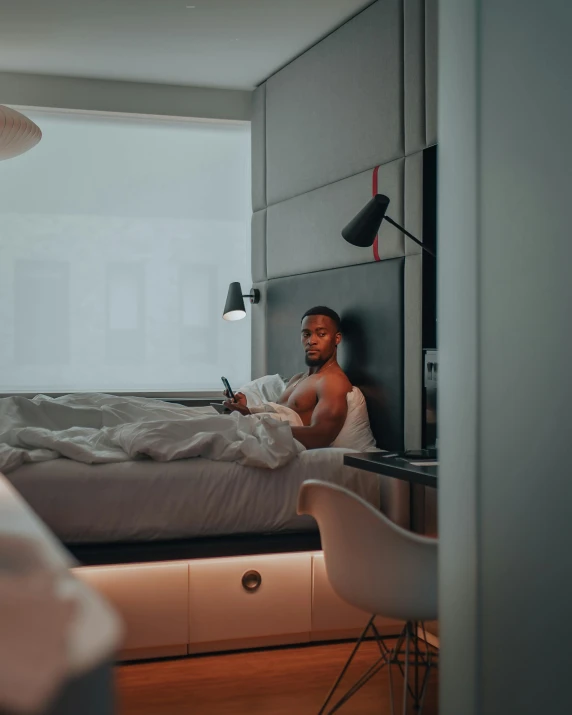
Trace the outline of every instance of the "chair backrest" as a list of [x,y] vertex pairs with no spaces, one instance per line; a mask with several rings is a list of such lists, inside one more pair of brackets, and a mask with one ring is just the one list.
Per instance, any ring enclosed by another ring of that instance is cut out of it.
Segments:
[[437,540],[413,533],[398,526],[357,495],[340,486],[315,480],[304,482],[299,492],[298,513],[312,515],[316,520],[319,527],[328,578],[335,592],[346,602],[369,613],[405,620],[436,620],[437,613]]

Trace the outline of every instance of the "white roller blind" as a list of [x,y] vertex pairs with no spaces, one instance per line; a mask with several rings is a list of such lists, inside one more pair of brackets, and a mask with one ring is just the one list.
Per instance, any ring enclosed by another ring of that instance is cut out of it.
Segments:
[[250,289],[250,126],[246,124],[167,120],[106,115],[25,111],[42,128],[43,140],[30,152],[0,164],[0,392],[137,391],[147,392],[219,390],[223,374],[236,386],[250,379],[250,318],[234,323],[221,320],[229,282],[239,280],[247,293]]

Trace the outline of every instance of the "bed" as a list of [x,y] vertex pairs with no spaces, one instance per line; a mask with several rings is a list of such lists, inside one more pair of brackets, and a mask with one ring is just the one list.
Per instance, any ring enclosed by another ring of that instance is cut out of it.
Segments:
[[[343,484],[381,508],[399,524],[409,523],[409,489],[406,483],[343,466],[344,448],[303,451],[279,469],[264,469],[195,457],[161,464],[148,459],[111,464],[88,465],[62,458],[18,467],[6,476],[78,561],[77,574],[106,596],[123,616],[127,634],[122,656],[125,660],[350,637],[362,630],[367,615],[350,608],[334,595],[327,579],[317,525],[309,518],[296,515],[297,492],[304,479],[319,478]],[[328,304],[340,313],[345,340],[339,358],[353,384],[360,388],[366,399],[372,430],[379,449],[403,449],[411,390],[406,394],[404,372],[406,345],[404,259],[395,259],[267,281],[258,313],[253,315],[253,353],[259,374],[293,375],[304,368],[299,342],[300,317],[310,305]]]
[[[246,467],[230,462],[218,462],[200,458],[164,463],[149,460],[96,465],[81,464],[65,458],[25,465],[8,475],[12,483],[48,526],[83,563],[96,563],[98,551],[101,563],[117,562],[131,554],[138,560],[152,560],[152,544],[158,545],[163,559],[169,553],[204,555],[208,545],[211,552],[218,543],[220,554],[227,554],[232,535],[242,537],[236,542],[247,548],[246,535],[282,535],[299,549],[310,543],[311,548],[319,548],[319,541],[306,538],[317,534],[313,520],[297,516],[295,508],[299,488],[304,480],[314,478],[330,480],[354,490],[373,504],[379,505],[381,492],[378,479],[369,473],[342,466],[345,449],[325,449],[303,452],[286,466],[274,470]],[[390,509],[389,494],[384,494],[386,507]],[[275,545],[280,547],[280,539],[274,539]]]
[[[272,552],[320,548],[319,536],[313,519],[296,515],[296,498],[301,483],[307,478],[321,478],[345,485],[381,508],[399,523],[408,524],[409,495],[406,486],[343,466],[343,450],[327,449],[304,452],[280,469],[267,470],[198,458],[162,463],[148,460],[88,466],[66,458],[24,465],[7,474],[10,481],[82,564],[98,564]],[[396,259],[273,280],[267,284],[261,313],[253,317],[253,349],[258,351],[261,318],[264,324],[264,363],[268,370],[286,376],[304,369],[299,340],[299,320],[305,309],[318,301],[331,305],[341,313],[344,338],[340,353],[341,362],[353,383],[365,394],[372,430],[379,448],[401,449],[404,441],[404,260]]]

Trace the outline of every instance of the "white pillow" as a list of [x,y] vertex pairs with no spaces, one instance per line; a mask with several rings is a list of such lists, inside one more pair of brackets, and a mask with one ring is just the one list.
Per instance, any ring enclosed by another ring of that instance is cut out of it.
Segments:
[[353,387],[353,389],[347,396],[348,412],[345,423],[336,439],[331,445],[331,447],[354,449],[362,452],[374,450],[376,446],[375,440],[371,431],[366,403],[362,392],[357,387]]
[[259,406],[264,403],[277,401],[284,391],[286,384],[280,375],[276,374],[261,377],[252,381],[241,387],[239,391],[245,395],[249,406]]
[[[376,449],[376,444],[370,426],[366,402],[362,392],[359,388],[353,387],[352,391],[347,395],[348,413],[343,427],[331,447],[353,449],[362,452]],[[276,402],[284,391],[286,383],[280,375],[276,374],[262,377],[254,380],[239,389],[247,398],[248,405],[256,407],[266,402]]]

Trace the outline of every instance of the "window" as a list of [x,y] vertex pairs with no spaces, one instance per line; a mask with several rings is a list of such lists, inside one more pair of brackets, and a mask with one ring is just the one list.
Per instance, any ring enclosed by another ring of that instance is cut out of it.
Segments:
[[124,391],[129,392],[197,392],[223,389],[219,377],[225,374],[236,388],[250,378],[250,319],[230,323],[221,319],[229,282],[240,280],[247,293],[250,288],[250,127],[248,123],[212,122],[98,114],[24,110],[42,128],[43,140],[28,153],[1,163],[0,228],[0,392]]

